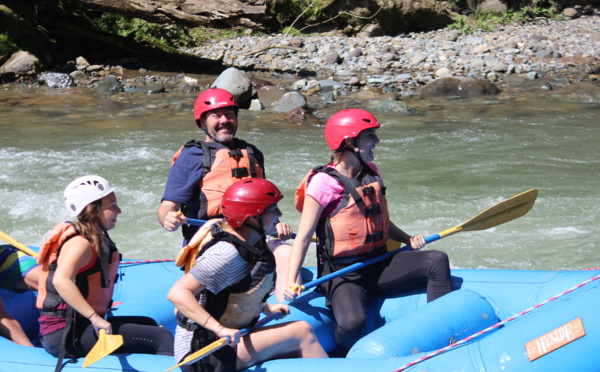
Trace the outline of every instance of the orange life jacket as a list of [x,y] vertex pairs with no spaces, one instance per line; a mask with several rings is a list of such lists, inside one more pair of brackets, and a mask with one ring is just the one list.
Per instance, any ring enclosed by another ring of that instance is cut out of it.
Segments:
[[233,143],[233,149],[222,144],[215,142],[196,141],[192,140],[185,144],[174,156],[171,163],[173,165],[184,148],[193,146],[200,147],[203,152],[203,162],[204,174],[199,184],[201,193],[200,200],[200,210],[197,218],[206,219],[222,216],[221,202],[222,196],[226,189],[236,181],[248,178],[264,178],[264,172],[256,160],[251,146],[244,141],[236,138]]
[[[92,244],[93,257],[91,263],[77,272],[75,279],[75,283],[86,300],[98,315],[103,316],[111,309],[114,286],[117,279],[120,259],[120,255],[114,243],[108,238],[100,236],[101,248],[101,254],[99,258],[95,248]],[[60,250],[65,242],[80,234],[71,223],[66,222],[57,225],[39,249],[38,263],[42,265],[42,271],[39,281],[38,296],[36,305],[42,314],[56,316],[65,317],[65,309],[58,306],[65,303],[52,283]]]
[[295,197],[295,207],[302,212],[306,189],[312,177],[319,172],[323,172],[336,179],[344,188],[342,199],[333,212],[326,216],[322,217],[317,226],[317,236],[319,240],[317,250],[318,255],[324,254],[333,263],[352,263],[358,261],[365,255],[379,249],[384,250],[388,239],[389,215],[385,193],[385,189],[381,177],[369,167],[359,180],[349,178],[339,173],[333,167],[319,166],[309,172],[303,179],[297,189]]

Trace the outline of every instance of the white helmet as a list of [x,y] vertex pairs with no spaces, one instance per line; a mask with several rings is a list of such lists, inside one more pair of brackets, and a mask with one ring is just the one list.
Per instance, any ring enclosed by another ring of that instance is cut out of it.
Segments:
[[108,195],[116,189],[107,180],[102,177],[95,175],[87,175],[79,178],[70,183],[66,188],[64,192],[65,204],[71,217],[77,216],[87,205]]

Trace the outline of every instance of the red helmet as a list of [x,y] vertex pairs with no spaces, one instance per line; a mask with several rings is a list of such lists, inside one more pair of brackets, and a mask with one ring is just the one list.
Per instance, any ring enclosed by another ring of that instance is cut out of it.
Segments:
[[199,121],[203,113],[215,109],[225,107],[233,107],[237,113],[238,106],[233,95],[226,90],[214,87],[206,90],[199,95],[195,103],[194,108],[195,119],[198,126],[200,126]]
[[249,178],[251,179],[240,180],[229,186],[223,195],[222,202],[222,207],[223,213],[229,225],[235,228],[241,226],[248,217],[262,214],[266,208],[276,203],[283,198],[283,195],[277,187],[271,182],[267,180],[259,178]]
[[344,139],[357,137],[363,130],[374,128],[379,128],[380,125],[375,117],[368,111],[361,109],[347,109],[338,112],[331,116],[329,120],[327,121],[324,132],[325,138],[331,150],[334,151],[339,149]]

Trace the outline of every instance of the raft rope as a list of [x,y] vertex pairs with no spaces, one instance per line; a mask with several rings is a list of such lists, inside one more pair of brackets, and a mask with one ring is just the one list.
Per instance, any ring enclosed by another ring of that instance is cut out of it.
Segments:
[[132,264],[137,264],[156,263],[173,262],[176,260],[170,259],[165,259],[161,260],[148,260],[128,261],[122,261],[119,263],[123,265]]
[[[557,299],[599,279],[600,279],[600,275],[595,276],[575,286],[532,307],[520,313],[508,318],[485,329],[452,344],[426,355],[395,370],[392,372],[401,372],[419,363],[457,347],[475,338],[492,330],[500,327],[507,323],[516,319]],[[598,270],[600,268],[588,269],[591,270]]]

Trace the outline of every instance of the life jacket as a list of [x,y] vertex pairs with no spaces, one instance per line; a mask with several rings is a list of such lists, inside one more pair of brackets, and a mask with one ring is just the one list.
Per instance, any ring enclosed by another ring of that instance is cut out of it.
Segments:
[[344,188],[342,199],[334,211],[320,219],[316,231],[318,239],[317,253],[321,258],[325,257],[334,264],[349,264],[359,261],[367,255],[376,253],[380,250],[385,250],[385,246],[388,239],[389,215],[385,193],[385,189],[381,177],[369,167],[363,167],[363,173],[354,179],[342,175],[333,168],[322,166],[318,166],[310,171],[303,179],[297,189],[295,197],[295,206],[302,213],[306,189],[312,177],[319,172],[323,172],[336,179]]
[[220,143],[191,140],[181,147],[179,151],[173,157],[171,164],[174,164],[184,148],[194,146],[202,149],[203,155],[203,176],[199,184],[200,192],[200,206],[198,216],[201,219],[208,219],[222,216],[221,200],[224,192],[230,185],[237,181],[248,178],[264,178],[264,172],[256,160],[254,155],[253,148],[246,142],[234,137],[232,149]]
[[[224,220],[210,220],[196,234],[190,242],[195,245],[189,245],[182,249],[176,260],[176,265],[191,269],[195,264],[196,259],[206,252],[211,247],[222,240],[233,244],[242,258],[251,266],[248,274],[239,282],[215,294],[206,289],[202,291],[198,297],[200,304],[216,319],[225,327],[240,329],[248,327],[255,323],[263,309],[263,305],[273,288],[275,281],[275,258],[263,239],[259,242],[260,246],[253,246],[243,241],[234,235],[223,230],[221,226]],[[179,325],[190,331],[204,328],[189,320],[178,311],[177,317]]]
[[[75,283],[83,296],[98,315],[103,316],[111,309],[114,286],[117,279],[120,259],[120,255],[114,243],[107,235],[99,234],[101,256],[99,258],[95,248],[92,244],[93,258],[91,263],[77,272],[75,279]],[[36,305],[41,314],[65,318],[65,302],[58,293],[52,282],[57,266],[57,260],[64,243],[80,234],[72,223],[66,222],[57,225],[39,249],[38,264],[42,264],[42,271],[40,275],[37,301]]]

